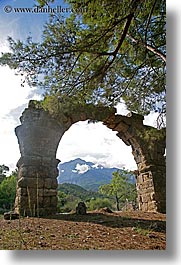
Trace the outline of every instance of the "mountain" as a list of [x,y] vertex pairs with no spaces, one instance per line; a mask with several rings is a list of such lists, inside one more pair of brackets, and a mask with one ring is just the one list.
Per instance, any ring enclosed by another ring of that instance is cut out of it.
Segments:
[[[97,191],[100,185],[109,184],[112,178],[112,173],[121,169],[115,168],[108,168],[104,167],[101,165],[95,164],[91,162],[88,162],[79,158],[76,159],[68,162],[62,163],[59,164],[59,170],[58,183],[60,184],[65,183],[69,183],[78,185],[82,187],[87,190]],[[135,179],[134,176],[130,176],[130,182],[135,183]]]

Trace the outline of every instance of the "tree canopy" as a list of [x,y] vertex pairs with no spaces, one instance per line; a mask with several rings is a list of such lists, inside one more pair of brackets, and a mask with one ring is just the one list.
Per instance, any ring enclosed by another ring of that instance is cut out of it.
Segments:
[[[166,30],[165,26],[166,14],[165,0],[134,0],[130,1],[126,0],[103,0],[97,1],[81,0],[71,1],[67,1],[74,11],[70,16],[62,17],[56,14],[51,16],[49,22],[45,24],[40,43],[35,43],[30,36],[25,42],[16,41],[9,37],[9,41],[11,52],[2,54],[0,61],[0,65],[8,65],[22,75],[31,86],[37,86],[45,88],[45,99],[50,98],[52,103],[57,100],[62,104],[69,99],[76,104],[84,104],[88,103],[101,104],[109,106],[114,106],[121,101],[124,100],[129,110],[142,114],[148,114],[150,111],[165,112],[165,84],[166,62]],[[38,1],[41,5],[50,3],[54,1]]]

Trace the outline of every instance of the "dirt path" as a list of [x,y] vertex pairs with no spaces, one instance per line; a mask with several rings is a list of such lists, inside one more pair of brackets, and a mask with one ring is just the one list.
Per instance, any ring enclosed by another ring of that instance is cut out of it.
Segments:
[[120,249],[125,250],[129,249],[156,250],[164,250],[166,247],[166,215],[155,213],[131,212],[124,213],[118,212],[113,213],[95,212],[90,212],[86,215],[65,214],[61,214],[46,218],[32,218],[26,217],[19,220],[13,220],[9,221],[1,219],[0,222],[0,249],[16,249],[31,250],[35,249],[70,250],[116,250]]

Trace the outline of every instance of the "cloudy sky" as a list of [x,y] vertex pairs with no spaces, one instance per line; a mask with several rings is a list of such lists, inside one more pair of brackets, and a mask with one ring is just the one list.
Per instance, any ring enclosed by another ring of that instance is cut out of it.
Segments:
[[[101,164],[110,167],[125,167],[129,169],[137,168],[131,152],[131,147],[127,147],[116,135],[117,134],[100,123],[92,124],[87,124],[87,122],[80,122],[73,125],[64,135],[59,145],[57,153],[57,158],[64,162],[79,157],[88,161]],[[1,82],[0,91],[0,163],[9,166],[13,171],[20,156],[19,149],[16,137],[14,133],[14,128],[20,124],[19,119],[22,112],[27,105],[30,99],[41,99],[41,91],[36,89],[34,90],[26,85],[25,87],[21,87],[21,77],[15,75],[14,71],[9,69],[8,67],[0,67],[0,78]],[[31,33],[31,34],[35,40],[40,39],[43,24],[47,18],[47,14],[27,14],[29,13],[19,14],[12,12],[6,14],[5,10],[10,7],[33,7],[34,1],[32,0],[12,0],[8,1],[4,0],[0,0],[0,52],[8,51],[7,36],[23,40]],[[154,125],[155,115],[154,113],[145,119],[145,124]],[[118,113],[123,115],[127,113],[127,111],[124,106],[118,106]],[[62,1],[58,0],[55,2],[63,7]]]

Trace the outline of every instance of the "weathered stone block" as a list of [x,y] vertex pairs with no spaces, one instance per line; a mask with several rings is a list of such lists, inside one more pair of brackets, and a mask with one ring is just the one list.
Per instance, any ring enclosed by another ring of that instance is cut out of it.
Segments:
[[42,196],[38,196],[37,199],[37,205],[39,205],[39,207],[43,207],[44,203],[44,197]]
[[132,122],[130,118],[126,116],[119,115],[115,115],[115,119],[112,121],[116,124],[120,124],[118,123],[123,122],[129,126],[133,123]]
[[16,191],[16,194],[19,196],[27,196],[27,188],[23,188],[19,186],[18,187]]
[[150,181],[151,178],[152,180],[152,175],[151,177],[150,172],[143,174],[142,175],[142,181],[145,182]]
[[53,179],[52,180],[52,184],[51,188],[53,189],[57,189],[58,185],[58,183],[57,178]]
[[46,178],[44,181],[44,188],[47,189],[51,189],[52,187],[52,179],[50,178]]
[[10,220],[19,219],[19,213],[18,213],[12,211],[4,213],[4,219],[6,220]]
[[51,205],[54,206],[52,205],[56,206],[58,202],[58,197],[56,196],[51,196],[50,199],[50,205]]
[[57,207],[52,206],[50,207],[49,207],[45,208],[47,207],[39,208],[39,215],[41,216],[45,216],[52,215],[57,213]]
[[129,117],[132,121],[133,122],[138,123],[139,121],[142,126],[144,118],[142,115],[137,114],[133,112],[129,112],[127,115],[127,117]]
[[44,196],[46,197],[53,196],[57,196],[57,190],[51,189],[44,189]]
[[51,207],[51,197],[44,197],[43,203],[44,201],[44,206],[45,208],[50,207]]
[[148,202],[148,211],[152,212],[156,212],[157,210],[157,206],[156,201],[153,200],[153,201]]
[[40,188],[37,190],[36,191],[39,197],[45,196],[44,195],[44,189],[42,188]]
[[130,140],[131,135],[129,138],[127,135],[127,134],[120,132],[116,134],[127,146],[130,146],[131,145]]
[[148,192],[147,194],[143,194],[141,195],[142,199],[143,204],[144,203],[148,203],[147,202],[151,201],[150,195]]
[[148,212],[148,202],[147,204],[146,202],[142,204],[141,207],[142,209],[141,210],[146,212],[147,210]]
[[125,131],[126,133],[129,127],[129,125],[125,124],[127,123],[121,122],[117,125],[116,126],[113,130],[116,131],[125,133]]
[[31,178],[27,178],[23,177],[19,179],[18,182],[18,186],[24,188],[28,187],[31,188],[35,188],[40,189],[38,188],[43,188],[44,184],[44,181],[41,179]]

